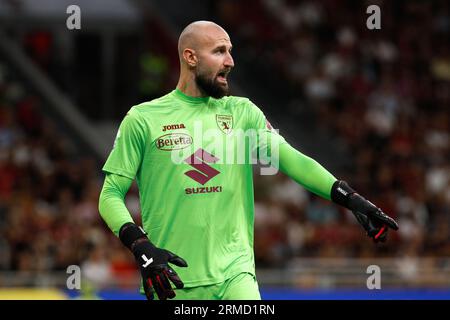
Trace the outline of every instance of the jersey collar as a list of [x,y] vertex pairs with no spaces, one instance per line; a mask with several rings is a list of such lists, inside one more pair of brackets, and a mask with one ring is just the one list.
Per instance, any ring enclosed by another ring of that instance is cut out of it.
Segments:
[[177,88],[174,90],[173,91],[175,96],[180,99],[186,102],[194,104],[201,104],[205,103],[206,105],[209,101],[210,97],[192,97],[185,94]]

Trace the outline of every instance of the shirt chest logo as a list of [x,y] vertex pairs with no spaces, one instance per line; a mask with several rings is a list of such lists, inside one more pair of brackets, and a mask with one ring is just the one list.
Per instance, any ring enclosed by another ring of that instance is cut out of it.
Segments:
[[185,126],[182,122],[181,124],[177,124],[163,125],[162,131],[165,132],[170,130],[181,129],[185,129]]
[[[177,132],[170,132],[172,133],[167,133],[159,137],[155,140],[155,144],[157,148],[163,151],[170,151],[183,149],[189,146],[193,143],[193,138],[189,134]],[[172,130],[183,129],[187,129],[183,123],[177,124],[170,124],[162,126],[162,132],[167,132]]]
[[216,115],[216,121],[217,125],[222,132],[226,134],[232,133],[231,132],[233,127],[233,119],[232,115]]
[[193,143],[193,140],[191,136],[187,134],[183,133],[179,133],[173,132],[175,133],[170,133],[163,135],[159,137],[155,140],[155,144],[158,149],[164,151],[170,151],[183,149],[189,146]]

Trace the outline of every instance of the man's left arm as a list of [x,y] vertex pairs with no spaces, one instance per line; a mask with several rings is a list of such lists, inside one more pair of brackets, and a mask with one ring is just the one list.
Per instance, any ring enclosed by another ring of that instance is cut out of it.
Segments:
[[261,110],[249,100],[243,100],[249,113],[248,120],[248,127],[259,130],[257,146],[259,159],[268,156],[269,163],[273,166],[278,164],[279,169],[288,176],[311,192],[321,197],[334,202],[352,211],[358,221],[364,228],[368,236],[372,238],[375,242],[386,240],[389,227],[394,230],[398,230],[398,225],[395,220],[385,214],[382,210],[360,195],[344,181],[336,179],[334,176],[315,160],[303,154],[288,144],[282,136],[275,130],[272,127]]
[[279,167],[281,171],[303,186],[308,190],[328,200],[330,200],[352,211],[358,221],[363,227],[369,236],[376,242],[380,241],[384,242],[387,238],[388,229],[398,230],[398,225],[395,220],[390,217],[379,208],[369,201],[360,195],[344,181],[336,179],[334,176],[315,160],[301,153],[287,143],[284,143],[279,146]]

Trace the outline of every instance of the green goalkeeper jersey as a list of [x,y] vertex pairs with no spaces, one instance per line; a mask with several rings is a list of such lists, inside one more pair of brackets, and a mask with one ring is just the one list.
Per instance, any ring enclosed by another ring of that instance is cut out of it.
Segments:
[[229,96],[220,99],[189,97],[177,89],[160,98],[131,107],[121,124],[113,148],[103,168],[105,172],[121,175],[137,181],[140,197],[142,224],[150,239],[156,246],[172,251],[187,261],[189,268],[180,268],[173,266],[187,287],[219,283],[241,272],[255,273],[253,245],[254,211],[253,180],[253,165],[257,154],[267,162],[273,153],[274,148],[286,142],[270,126],[261,110],[246,98]]

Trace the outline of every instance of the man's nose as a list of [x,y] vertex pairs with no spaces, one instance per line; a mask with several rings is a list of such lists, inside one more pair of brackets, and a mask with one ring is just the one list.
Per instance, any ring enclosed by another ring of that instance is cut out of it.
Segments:
[[231,54],[229,53],[228,53],[224,62],[225,67],[232,67],[230,68],[234,67],[234,61]]

